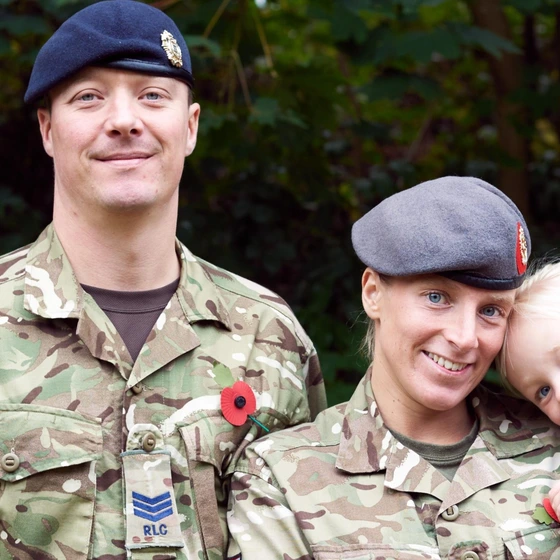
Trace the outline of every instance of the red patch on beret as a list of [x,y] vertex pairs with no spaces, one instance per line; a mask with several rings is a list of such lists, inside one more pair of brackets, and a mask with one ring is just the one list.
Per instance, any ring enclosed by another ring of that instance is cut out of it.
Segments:
[[527,268],[528,256],[528,252],[527,243],[522,224],[518,222],[517,225],[517,232],[516,255],[516,261],[518,274],[524,274]]

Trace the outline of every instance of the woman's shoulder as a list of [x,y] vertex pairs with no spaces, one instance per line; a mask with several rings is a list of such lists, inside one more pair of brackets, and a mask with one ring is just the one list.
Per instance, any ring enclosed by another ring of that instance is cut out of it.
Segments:
[[345,412],[348,403],[342,403],[331,407],[319,413],[314,421],[302,424],[262,437],[251,444],[245,449],[243,458],[237,464],[234,470],[262,476],[263,469],[266,473],[266,466],[273,467],[284,461],[295,461],[298,454],[308,457],[315,455],[331,454],[336,455],[340,441]]
[[532,403],[526,400],[497,392],[484,386],[480,386],[471,394],[471,405],[480,423],[480,431],[485,440],[492,440],[500,446],[506,445],[520,447],[536,447],[547,446],[560,448],[560,427],[554,423],[537,407]]

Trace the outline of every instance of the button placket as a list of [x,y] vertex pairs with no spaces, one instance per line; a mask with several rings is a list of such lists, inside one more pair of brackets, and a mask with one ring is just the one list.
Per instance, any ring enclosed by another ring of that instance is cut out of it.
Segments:
[[459,515],[459,511],[458,506],[454,505],[447,508],[443,513],[442,511],[441,517],[446,521],[453,521],[457,519]]
[[144,388],[140,381],[139,383],[138,383],[131,387],[131,391],[136,395],[137,395],[143,392]]

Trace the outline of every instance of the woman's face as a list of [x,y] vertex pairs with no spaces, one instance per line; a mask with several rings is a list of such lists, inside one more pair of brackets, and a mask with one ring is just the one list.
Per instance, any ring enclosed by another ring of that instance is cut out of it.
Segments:
[[509,330],[506,356],[507,376],[508,381],[528,400],[532,402],[542,410],[555,424],[560,424],[560,333],[557,319],[533,317],[524,317],[516,314],[512,319]]
[[363,277],[362,300],[368,316],[375,321],[376,331],[372,380],[376,397],[382,392],[398,407],[403,407],[417,414],[450,411],[456,407],[463,407],[465,398],[482,379],[503,343],[507,318],[512,308],[515,290],[496,291],[476,288],[436,275],[393,277],[384,282],[375,271],[367,269]]

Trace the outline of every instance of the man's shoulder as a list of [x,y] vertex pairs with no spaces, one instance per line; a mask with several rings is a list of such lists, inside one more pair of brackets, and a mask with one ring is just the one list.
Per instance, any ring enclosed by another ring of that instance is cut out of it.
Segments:
[[203,268],[218,288],[235,294],[253,299],[267,305],[292,314],[292,311],[284,299],[274,292],[248,279],[227,270],[190,253],[193,257]]
[[310,345],[309,338],[296,318],[294,313],[286,301],[276,293],[267,288],[237,274],[229,271],[192,254],[184,245],[183,248],[189,260],[194,260],[204,271],[222,295],[224,300],[231,307],[236,307],[238,298],[249,298],[259,309],[259,314],[267,311],[276,315],[280,315],[293,329],[300,340],[304,341],[306,346]]
[[26,259],[31,245],[27,245],[0,256],[0,286],[5,283],[15,279],[20,278],[25,274]]
[[25,288],[25,278],[27,257],[30,246],[28,245],[15,250],[0,256],[0,315],[2,319],[8,316],[19,318],[26,313],[23,310],[23,296]]

